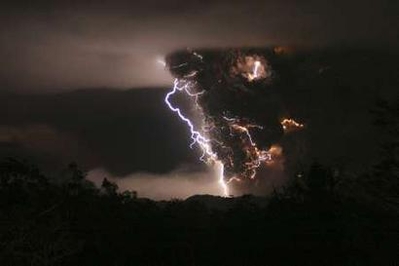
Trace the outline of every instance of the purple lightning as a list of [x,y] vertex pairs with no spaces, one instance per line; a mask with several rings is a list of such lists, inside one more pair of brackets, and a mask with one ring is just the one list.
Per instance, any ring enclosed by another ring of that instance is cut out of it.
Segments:
[[228,188],[224,180],[224,169],[223,165],[217,158],[216,154],[212,151],[210,143],[209,145],[210,140],[203,136],[200,132],[195,130],[192,122],[188,118],[184,116],[179,108],[173,106],[170,101],[170,97],[179,91],[184,91],[191,97],[195,97],[195,102],[197,103],[197,97],[205,92],[203,91],[196,93],[192,93],[189,88],[190,88],[191,84],[190,82],[182,81],[185,83],[181,86],[179,86],[179,80],[175,78],[173,90],[166,94],[165,102],[170,109],[174,112],[177,113],[181,120],[185,122],[188,126],[190,130],[191,134],[192,143],[190,145],[191,149],[197,142],[203,151],[203,154],[200,158],[200,160],[206,162],[203,158],[207,155],[209,160],[219,168],[218,172],[219,178],[219,183],[222,188],[224,196],[229,196]]
[[196,97],[202,93],[192,94],[189,89],[190,83],[188,82],[184,83],[180,88],[178,79],[176,79],[174,82],[174,86],[172,91],[168,93],[165,98],[165,102],[172,111],[177,113],[181,120],[183,120],[188,126],[190,130],[191,134],[192,143],[190,145],[191,149],[197,142],[203,150],[204,154],[201,158],[202,159],[205,154],[214,159],[216,156],[212,151],[209,144],[210,140],[202,136],[200,132],[195,130],[192,122],[187,118],[183,115],[180,109],[172,105],[169,99],[173,95],[178,91],[184,91],[190,96]]

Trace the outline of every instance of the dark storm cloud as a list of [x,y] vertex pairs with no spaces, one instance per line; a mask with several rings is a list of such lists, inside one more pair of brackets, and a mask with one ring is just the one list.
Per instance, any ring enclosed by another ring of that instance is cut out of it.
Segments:
[[79,142],[71,136],[58,131],[46,125],[34,124],[28,124],[30,125],[18,126],[0,126],[0,143],[7,144],[16,144],[26,149],[40,151],[47,153],[50,155],[71,154],[78,156],[78,151],[80,152],[84,151],[84,147],[79,147]]
[[272,43],[314,46],[338,44],[393,47],[398,44],[397,32],[398,24],[395,14],[395,1],[304,1],[300,4],[295,1],[179,1],[151,1],[69,1],[65,2],[43,1],[26,3],[22,1],[10,2],[2,7],[0,56],[2,60],[0,75],[2,89],[11,89],[43,91],[84,87],[127,87],[163,85],[170,84],[170,77],[156,61],[165,54],[181,47],[252,46],[267,45]]
[[[279,184],[283,184],[282,180],[298,171],[299,165],[307,165],[316,160],[328,165],[344,166],[348,169],[365,170],[375,159],[378,136],[372,126],[372,117],[370,113],[379,98],[395,98],[399,74],[396,68],[397,54],[375,51],[335,49],[294,52],[289,50],[249,48],[245,49],[224,49],[188,51],[181,51],[170,54],[167,58],[168,67],[172,75],[179,79],[176,87],[181,88],[177,93],[187,96],[198,91],[196,102],[204,116],[202,125],[212,151],[211,160],[217,160],[224,165],[224,181],[240,180],[229,184],[229,191],[234,191],[255,193],[263,188],[263,193]],[[284,118],[292,118],[306,125],[297,132],[286,132],[281,122]],[[274,145],[281,148],[281,152],[271,153],[272,159],[276,154],[277,159],[270,160],[270,165],[262,167],[264,161],[269,162],[264,153]]]
[[93,89],[52,95],[12,95],[6,94],[0,95],[0,156],[20,155],[35,158],[45,169],[56,170],[72,161],[76,161],[81,166],[89,170],[93,168],[103,168],[115,175],[123,176],[138,171],[143,171],[155,173],[164,173],[169,172],[182,164],[197,161],[197,154],[188,148],[188,141],[187,130],[166,108],[163,103],[164,90],[155,89],[149,90],[144,89],[140,90],[118,91]]

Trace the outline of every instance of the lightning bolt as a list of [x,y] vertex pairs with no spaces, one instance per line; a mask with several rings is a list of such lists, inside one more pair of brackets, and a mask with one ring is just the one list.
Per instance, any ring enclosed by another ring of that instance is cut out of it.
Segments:
[[164,100],[168,107],[179,116],[180,119],[187,125],[189,129],[191,134],[190,136],[192,141],[190,145],[191,149],[195,144],[199,145],[203,152],[202,156],[200,157],[200,161],[207,162],[203,159],[207,156],[209,160],[213,162],[219,169],[218,173],[219,177],[219,183],[221,186],[224,196],[228,196],[229,194],[227,185],[224,180],[224,167],[223,163],[219,160],[217,160],[217,155],[213,152],[210,144],[210,140],[202,135],[199,131],[195,130],[194,126],[190,119],[183,115],[181,110],[177,107],[173,106],[170,100],[172,96],[179,92],[185,92],[188,96],[196,98],[194,99],[197,104],[198,97],[205,92],[201,91],[196,93],[191,93],[191,88],[194,86],[192,82],[184,80],[175,79],[173,89],[168,93],[166,95]]
[[[191,143],[190,148],[197,144],[203,152],[199,160],[213,165],[215,170],[218,174],[218,182],[222,190],[223,195],[229,196],[229,188],[228,184],[233,181],[237,182],[248,179],[254,179],[257,173],[257,169],[263,164],[267,166],[273,163],[277,157],[276,153],[272,147],[267,150],[260,149],[251,134],[254,129],[262,130],[263,127],[254,123],[243,117],[228,117],[225,112],[222,114],[206,114],[202,108],[203,102],[198,101],[199,99],[206,100],[201,96],[207,93],[201,86],[201,82],[197,82],[197,75],[199,70],[193,70],[174,80],[174,85],[172,90],[166,94],[165,99],[166,104],[187,126],[190,132]],[[204,118],[201,125],[198,130],[189,118],[183,114],[182,110],[172,104],[171,98],[178,93],[182,93],[191,98],[195,103],[196,108]],[[265,71],[265,66],[260,60],[256,60],[252,55],[247,61],[247,57],[240,59],[236,66],[249,81],[256,79],[267,78]],[[281,123],[285,132],[295,128],[303,127],[303,125],[298,123],[291,119],[284,119]],[[185,62],[178,65],[170,66],[169,69],[177,69],[182,67],[189,66],[189,62]],[[220,127],[229,130],[231,138],[227,136],[220,136],[222,133]],[[195,52],[191,52],[193,56],[202,61],[203,57]],[[230,145],[230,141],[236,142],[234,147]],[[247,69],[252,65],[251,70]]]
[[254,64],[253,75],[253,79],[254,79],[258,78],[259,74],[258,73],[259,68],[261,64],[260,61],[255,61]]

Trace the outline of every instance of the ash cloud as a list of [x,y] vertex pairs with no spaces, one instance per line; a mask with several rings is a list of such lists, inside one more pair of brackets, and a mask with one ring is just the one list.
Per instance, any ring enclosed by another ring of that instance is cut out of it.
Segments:
[[175,90],[188,96],[197,98],[196,102],[204,116],[201,133],[204,138],[208,139],[206,144],[202,141],[198,141],[209,161],[220,162],[223,166],[223,180],[228,187],[237,187],[240,192],[240,186],[249,186],[258,177],[257,172],[261,166],[277,168],[277,157],[282,156],[281,146],[276,146],[272,150],[272,145],[280,144],[284,131],[280,121],[286,111],[283,107],[283,103],[278,94],[278,83],[275,71],[272,66],[280,60],[281,55],[275,53],[276,49],[225,49],[210,51],[184,51],[174,53],[167,57],[167,65],[172,75],[176,76]]
[[[210,161],[220,161],[224,166],[224,181],[238,194],[242,193],[269,190],[271,185],[282,184],[284,180],[302,170],[314,159],[347,167],[355,162],[369,161],[376,146],[362,141],[354,136],[366,131],[369,138],[372,134],[370,117],[363,113],[368,103],[370,108],[378,95],[382,96],[391,87],[393,74],[392,62],[384,61],[394,54],[339,49],[321,50],[298,50],[281,47],[270,48],[239,48],[208,50],[183,50],[172,53],[166,58],[168,69],[176,79],[175,92],[184,94],[188,97],[197,97],[197,102],[203,115],[203,126],[198,128],[207,139],[207,144],[198,143],[206,152]],[[282,160],[275,165],[276,147],[282,147]],[[378,65],[379,62],[383,64],[377,75],[372,65]],[[363,149],[360,145],[368,145],[368,153],[357,153]],[[389,85],[381,90],[381,80],[385,80]],[[361,101],[353,101],[359,93],[363,96]],[[350,131],[355,134],[349,137],[344,131]],[[208,144],[213,152],[207,152]],[[359,157],[354,159],[349,154]],[[351,110],[350,114],[343,110]]]

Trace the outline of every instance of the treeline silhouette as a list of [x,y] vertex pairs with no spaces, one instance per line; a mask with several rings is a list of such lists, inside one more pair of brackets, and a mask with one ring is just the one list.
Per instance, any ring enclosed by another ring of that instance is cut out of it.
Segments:
[[332,170],[315,163],[305,176],[298,177],[283,191],[274,193],[266,207],[260,207],[253,196],[241,196],[229,209],[209,208],[200,200],[175,200],[160,202],[137,198],[134,192],[117,193],[117,186],[105,179],[100,190],[84,179],[84,174],[72,164],[68,170],[69,179],[61,183],[50,182],[36,167],[14,159],[1,161],[0,206],[0,265],[307,265],[356,265],[392,263],[399,261],[398,247],[399,243],[398,204],[393,204],[390,196],[384,197],[367,194],[367,186],[345,184],[346,188]]
[[[228,208],[211,207],[198,197],[186,200],[174,200],[159,202],[139,198],[135,192],[119,192],[116,185],[105,178],[100,189],[85,179],[85,173],[72,163],[57,179],[44,176],[37,167],[25,161],[13,158],[3,159],[0,163],[0,266],[23,265],[231,265],[397,265],[399,261],[399,164],[397,132],[399,127],[397,106],[381,102],[375,109],[376,123],[381,129],[382,142],[380,159],[367,174],[357,175],[315,163],[292,178],[285,188],[274,192],[269,198],[266,205],[259,204],[256,197],[248,195],[237,198]],[[232,200],[215,197],[215,201],[221,202]]]

